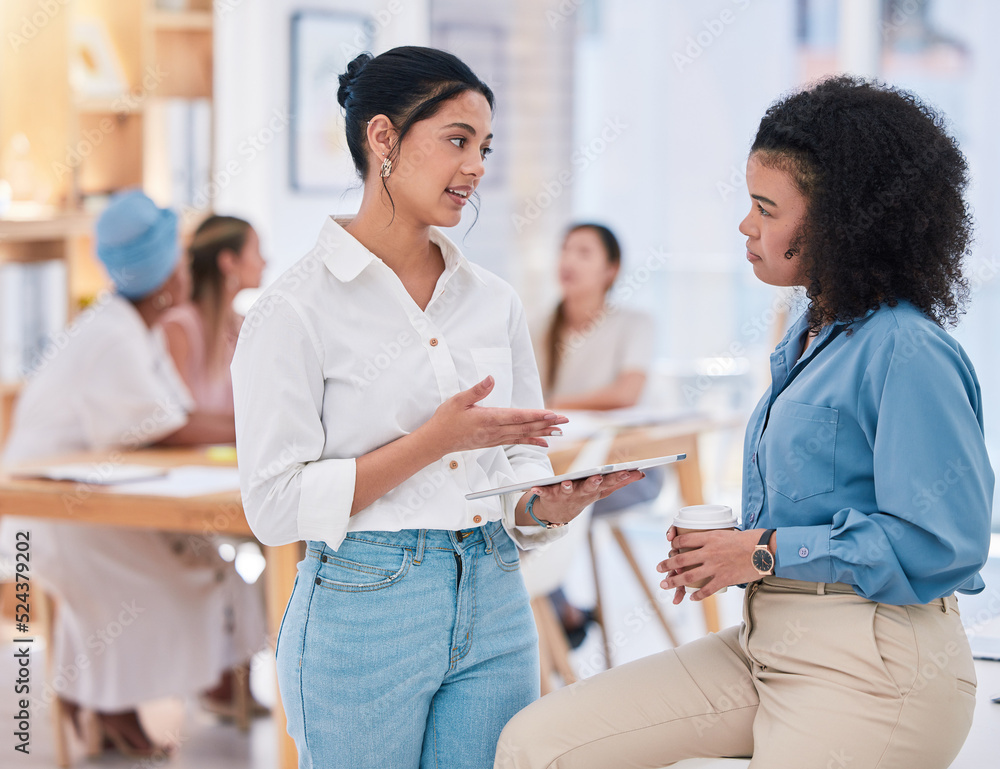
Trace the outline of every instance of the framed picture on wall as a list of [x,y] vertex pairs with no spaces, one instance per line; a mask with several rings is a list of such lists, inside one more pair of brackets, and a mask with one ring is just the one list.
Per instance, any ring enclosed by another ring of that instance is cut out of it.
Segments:
[[301,10],[291,16],[290,75],[290,187],[298,192],[325,195],[341,194],[357,183],[356,172],[346,143],[343,111],[337,100],[338,78],[346,69],[348,63],[361,52],[371,50],[375,27],[373,19],[362,14],[322,10]]

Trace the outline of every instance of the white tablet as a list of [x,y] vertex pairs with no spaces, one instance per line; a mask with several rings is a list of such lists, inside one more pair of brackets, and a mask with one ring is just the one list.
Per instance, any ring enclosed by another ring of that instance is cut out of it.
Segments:
[[523,482],[468,494],[464,498],[471,500],[518,491],[525,491],[537,486],[555,485],[566,480],[576,480],[596,475],[605,475],[632,470],[642,470],[686,459],[686,454],[679,454],[638,460],[622,463],[605,465],[527,482]]

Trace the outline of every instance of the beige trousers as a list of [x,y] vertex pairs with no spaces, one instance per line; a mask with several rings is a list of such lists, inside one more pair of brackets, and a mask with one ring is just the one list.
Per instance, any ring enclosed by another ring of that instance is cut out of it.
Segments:
[[662,767],[690,757],[752,757],[751,769],[935,769],[949,766],[963,744],[972,723],[976,686],[972,659],[954,595],[923,605],[893,606],[862,599],[848,585],[801,582],[770,577],[747,588],[742,625],[611,670],[552,693],[520,712],[506,727],[500,739],[495,767],[505,769]]

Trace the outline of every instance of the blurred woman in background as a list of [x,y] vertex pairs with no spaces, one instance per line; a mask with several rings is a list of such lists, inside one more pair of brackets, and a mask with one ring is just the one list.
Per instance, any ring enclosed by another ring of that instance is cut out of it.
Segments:
[[[7,519],[4,532],[30,531],[33,565],[41,582],[57,597],[52,680],[64,711],[94,752],[109,746],[130,757],[162,759],[169,749],[153,742],[140,723],[137,705],[156,698],[192,694],[216,685],[225,671],[247,660],[266,640],[259,599],[203,536],[169,534],[148,530]],[[235,441],[233,416],[199,411],[167,353],[158,322],[173,304],[190,293],[188,262],[180,256],[176,214],[158,207],[138,189],[116,194],[96,225],[96,250],[115,286],[115,292],[97,301],[96,308],[79,316],[68,334],[69,343],[29,379],[19,397],[3,463],[26,463],[78,452],[129,450],[152,444],[187,445]]]
[[607,303],[607,296],[621,268],[621,250],[618,239],[610,229],[600,224],[584,223],[571,226],[564,240],[559,261],[559,280],[561,300],[542,328],[535,329],[535,349],[547,407],[555,409],[605,410],[638,405],[645,386],[654,346],[654,323],[646,313]]
[[189,247],[192,282],[191,300],[175,306],[166,311],[160,323],[164,330],[169,351],[199,410],[232,416],[234,412],[230,366],[243,318],[233,308],[233,301],[239,291],[245,288],[258,288],[266,262],[261,254],[258,234],[249,223],[236,217],[211,215],[197,228]]

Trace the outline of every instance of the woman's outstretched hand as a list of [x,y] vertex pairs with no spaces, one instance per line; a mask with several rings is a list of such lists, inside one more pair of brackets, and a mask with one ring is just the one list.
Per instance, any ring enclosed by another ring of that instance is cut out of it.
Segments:
[[471,388],[456,394],[441,404],[423,427],[440,457],[452,452],[515,444],[523,444],[548,447],[543,437],[559,433],[556,426],[568,422],[567,418],[550,410],[484,407],[476,405],[491,393],[495,383],[493,377],[489,376]]
[[[452,452],[515,444],[547,447],[546,435],[560,434],[557,426],[570,420],[550,410],[484,407],[477,404],[492,392],[495,382],[491,376],[469,389],[458,393],[440,405],[422,429],[440,457]],[[577,516],[586,506],[645,476],[640,470],[605,476],[597,476],[550,486],[540,486],[525,494],[518,506],[518,523],[528,525],[535,523],[523,509],[532,493],[539,494],[533,509],[538,518],[550,523],[565,523]]]

